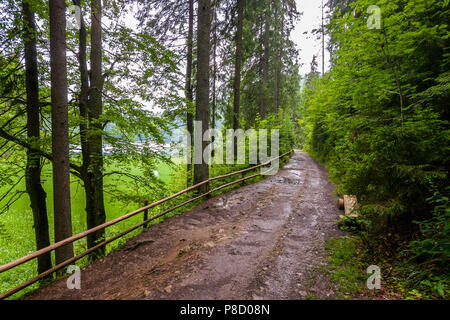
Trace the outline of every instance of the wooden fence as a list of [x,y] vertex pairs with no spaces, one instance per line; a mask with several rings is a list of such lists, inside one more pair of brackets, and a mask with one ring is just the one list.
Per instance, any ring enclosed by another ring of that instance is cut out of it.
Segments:
[[[53,273],[78,260],[113,241],[114,241],[142,226],[147,226],[149,222],[157,219],[177,209],[219,190],[240,182],[262,175],[261,172],[250,176],[244,177],[245,173],[269,165],[274,161],[282,158],[287,155],[292,154],[292,150],[261,164],[242,170],[211,178],[200,183],[185,189],[163,199],[147,205],[141,208],[93,228],[68,238],[49,246],[34,252],[4,265],[0,266],[0,274],[18,266],[49,252],[83,238],[95,232],[116,224],[140,213],[144,211],[144,221],[114,236],[63,262],[10,290],[4,293],[0,294],[0,300],[8,297],[27,287],[45,277]],[[208,184],[213,181],[218,180],[237,175],[242,173],[242,178],[238,179],[215,188],[164,211],[158,215],[148,218],[148,210],[175,198],[181,195],[194,190],[203,185]]]

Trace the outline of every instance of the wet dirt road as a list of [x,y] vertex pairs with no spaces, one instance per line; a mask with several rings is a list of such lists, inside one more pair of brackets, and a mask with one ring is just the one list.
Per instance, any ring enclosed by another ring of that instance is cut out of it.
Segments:
[[30,299],[259,299],[335,299],[333,288],[323,271],[326,267],[325,246],[327,239],[341,234],[335,221],[339,213],[331,184],[323,167],[306,154],[297,151],[290,161],[275,175],[258,182],[210,199],[185,214],[171,218],[128,241],[123,248],[96,262],[81,271],[81,290],[68,290],[64,279],[58,281],[36,293]]

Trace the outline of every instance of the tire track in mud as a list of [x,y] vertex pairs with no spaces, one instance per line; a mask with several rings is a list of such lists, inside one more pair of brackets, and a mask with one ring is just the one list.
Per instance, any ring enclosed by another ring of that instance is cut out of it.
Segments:
[[294,207],[285,226],[285,231],[279,239],[275,250],[277,254],[273,256],[269,263],[272,267],[256,280],[259,285],[251,297],[255,299],[299,299],[312,298],[329,299],[336,298],[332,285],[324,274],[319,271],[321,267],[326,267],[326,255],[325,250],[326,240],[332,235],[341,235],[329,213],[336,212],[329,194],[323,190],[333,191],[321,168],[313,161],[307,161],[306,173],[301,189],[292,205]]
[[324,252],[325,242],[329,237],[340,233],[334,220],[338,217],[332,186],[324,169],[305,153],[296,152],[289,162],[275,175],[258,182],[210,199],[182,215],[171,218],[128,241],[125,246],[82,270],[82,290],[68,290],[64,279],[57,281],[30,297],[34,299],[276,299],[334,298],[333,289],[325,275],[318,273],[317,269],[327,265]]

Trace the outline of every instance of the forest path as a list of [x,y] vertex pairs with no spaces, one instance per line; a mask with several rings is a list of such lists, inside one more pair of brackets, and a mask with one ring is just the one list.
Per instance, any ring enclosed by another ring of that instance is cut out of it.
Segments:
[[326,266],[325,244],[327,239],[341,234],[335,221],[339,214],[333,194],[334,187],[329,181],[324,168],[305,153],[297,151],[288,163],[275,175],[258,182],[210,199],[185,214],[171,218],[128,241],[123,248],[112,253],[101,261],[96,261],[81,271],[81,290],[68,290],[66,284],[66,279],[62,279],[39,291],[28,299],[231,299],[303,299],[310,298],[331,299],[336,297],[332,286],[321,270]]

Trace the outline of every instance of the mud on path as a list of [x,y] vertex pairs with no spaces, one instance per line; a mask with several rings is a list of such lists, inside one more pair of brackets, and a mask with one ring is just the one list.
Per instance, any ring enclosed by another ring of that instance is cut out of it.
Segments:
[[128,241],[123,248],[81,270],[81,290],[69,290],[66,286],[66,279],[62,279],[39,291],[28,299],[229,299],[300,299],[311,298],[330,299],[335,298],[333,287],[320,269],[326,267],[325,244],[329,237],[341,234],[337,227],[338,212],[333,194],[333,185],[329,182],[325,169],[305,153],[296,152],[289,162],[275,175],[258,182],[210,199],[185,214],[171,218]]

